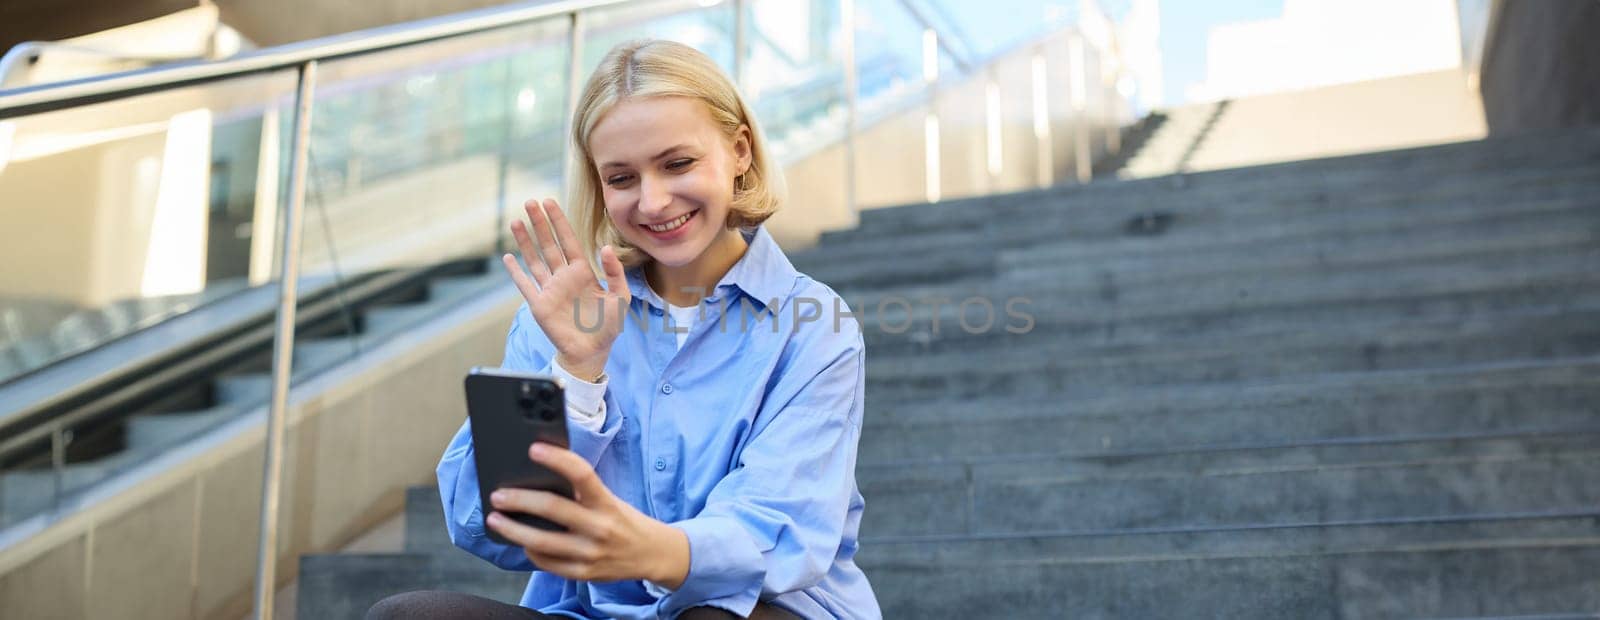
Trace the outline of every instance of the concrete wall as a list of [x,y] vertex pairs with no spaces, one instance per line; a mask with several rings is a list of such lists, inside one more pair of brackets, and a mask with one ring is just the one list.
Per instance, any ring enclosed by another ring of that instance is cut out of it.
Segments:
[[[987,67],[940,82],[932,102],[907,106],[861,129],[856,138],[856,200],[859,210],[927,202],[926,117],[931,112],[937,115],[939,127],[939,200],[943,200],[1077,182],[1079,164],[1108,155],[1114,148],[1110,138],[1122,124],[1126,107],[1100,69],[1101,58],[1089,44],[1083,47],[1081,98],[1074,95],[1073,33],[1064,32],[999,58]],[[822,232],[854,225],[855,217],[845,200],[843,147],[828,147],[802,157],[785,168],[790,200],[768,224],[773,236],[788,250],[811,246]],[[988,86],[996,86],[999,112],[999,170],[989,170]],[[1035,137],[1035,96],[1042,97],[1044,142]],[[1042,92],[1034,93],[1034,59],[1039,58],[1044,79]]]
[[1600,34],[1600,2],[1589,0],[1553,0],[1531,1],[1495,2],[1495,16],[1479,80],[1489,131],[1499,135],[1541,129],[1600,124]]
[[[161,457],[181,466],[153,463],[154,474],[0,553],[0,618],[141,618],[162,619],[240,617],[250,610],[255,567],[263,457],[264,415],[259,411],[233,425],[211,445]],[[294,389],[288,422],[277,575],[281,583],[295,578],[300,554],[334,551],[402,507],[405,487],[430,482],[435,461],[466,414],[459,387],[463,368],[500,363],[506,330],[520,300],[510,288],[467,305],[363,355],[359,360]]]
[[1466,87],[1466,80],[1461,70],[1449,70],[1233,100],[1189,162],[1189,170],[1203,170],[1358,153],[1478,139],[1486,135],[1482,106]]

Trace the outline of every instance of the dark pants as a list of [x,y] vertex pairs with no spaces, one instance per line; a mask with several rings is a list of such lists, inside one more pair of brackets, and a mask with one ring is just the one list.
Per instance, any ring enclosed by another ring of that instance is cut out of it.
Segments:
[[[542,620],[555,618],[530,609],[464,593],[441,591],[413,591],[387,597],[370,608],[366,616],[367,620],[478,619],[486,620]],[[697,607],[685,611],[678,617],[684,620],[724,620],[738,618],[735,614],[718,608]],[[765,603],[758,603],[750,617],[753,620],[795,620],[795,616],[786,611]]]

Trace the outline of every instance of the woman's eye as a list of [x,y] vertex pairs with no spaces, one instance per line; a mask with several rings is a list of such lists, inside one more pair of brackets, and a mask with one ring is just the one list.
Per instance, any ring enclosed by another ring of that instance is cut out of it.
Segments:
[[675,170],[682,169],[694,161],[691,159],[679,159],[668,163],[668,168]]
[[631,177],[624,175],[609,178],[606,182],[608,186],[609,185],[614,186],[627,182]]

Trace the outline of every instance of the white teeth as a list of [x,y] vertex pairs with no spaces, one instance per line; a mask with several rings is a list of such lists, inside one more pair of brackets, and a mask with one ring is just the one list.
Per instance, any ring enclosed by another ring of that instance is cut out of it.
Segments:
[[673,221],[666,224],[658,225],[647,225],[648,228],[656,232],[668,232],[677,228],[686,222],[692,214],[692,212],[682,216]]

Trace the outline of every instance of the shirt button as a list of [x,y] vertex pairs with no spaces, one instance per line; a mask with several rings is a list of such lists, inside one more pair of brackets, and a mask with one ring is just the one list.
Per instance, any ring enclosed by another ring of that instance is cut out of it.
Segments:
[[669,384],[664,383],[661,387],[661,392],[664,394],[671,394],[673,391],[673,387]]
[[654,468],[658,471],[663,471],[666,467],[666,462],[664,458],[658,458],[654,461]]

